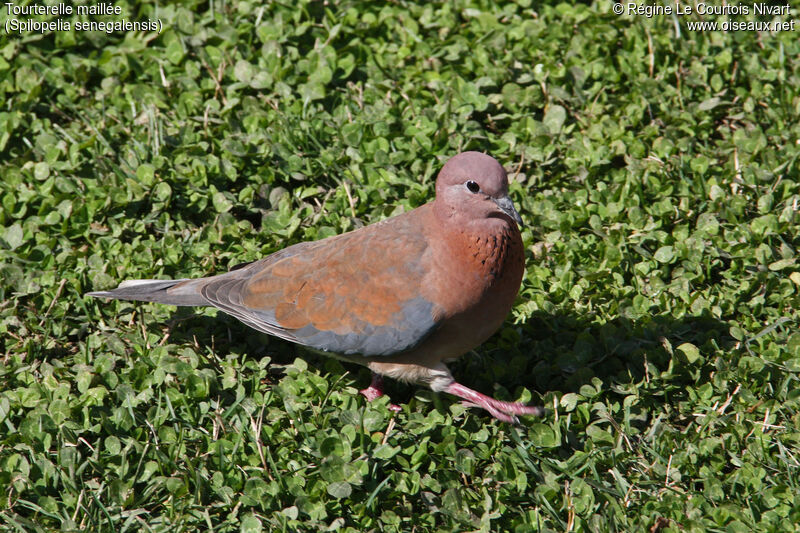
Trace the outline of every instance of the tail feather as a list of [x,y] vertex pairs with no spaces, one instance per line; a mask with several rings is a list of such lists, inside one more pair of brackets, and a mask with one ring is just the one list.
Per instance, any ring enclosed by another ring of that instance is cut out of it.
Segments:
[[153,302],[179,306],[205,306],[212,305],[202,295],[200,290],[203,279],[157,280],[129,280],[120,284],[118,288],[108,291],[88,292],[89,296],[112,299]]

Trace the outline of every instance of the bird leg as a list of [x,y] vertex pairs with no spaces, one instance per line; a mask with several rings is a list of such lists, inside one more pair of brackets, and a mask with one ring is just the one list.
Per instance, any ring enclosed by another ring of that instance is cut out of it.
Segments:
[[[366,388],[359,391],[359,393],[365,397],[369,403],[385,394],[383,389],[384,383],[383,377],[379,374],[372,372],[372,377],[370,385]],[[388,408],[393,411],[399,411],[402,409],[397,405],[389,403]]]
[[457,382],[454,382],[446,387],[445,392],[463,399],[463,404],[468,407],[479,407],[484,409],[496,418],[502,421],[515,423],[517,420],[516,415],[527,415],[542,416],[545,410],[541,407],[525,405],[521,403],[514,403],[497,400],[467,387]]

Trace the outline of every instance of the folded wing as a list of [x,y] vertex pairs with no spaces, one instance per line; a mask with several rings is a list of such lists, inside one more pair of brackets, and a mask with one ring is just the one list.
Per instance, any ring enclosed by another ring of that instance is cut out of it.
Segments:
[[298,244],[224,275],[206,279],[199,290],[205,300],[257,330],[319,350],[343,355],[388,356],[410,350],[437,328],[441,314],[435,303],[426,298],[424,283],[429,250],[427,242],[410,217],[401,216],[361,230],[316,242]]

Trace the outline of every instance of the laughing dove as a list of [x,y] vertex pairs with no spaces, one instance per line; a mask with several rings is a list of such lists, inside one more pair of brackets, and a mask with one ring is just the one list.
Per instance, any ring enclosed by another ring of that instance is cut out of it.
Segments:
[[482,344],[501,326],[518,292],[524,268],[524,252],[518,225],[522,221],[509,196],[506,171],[493,157],[475,152],[466,152],[449,159],[437,176],[435,201],[398,216],[347,233],[314,242],[299,243],[221,275],[197,279],[161,280],[129,280],[112,291],[88,293],[94,297],[155,302],[179,306],[214,306],[255,329],[347,361],[366,365],[373,373],[372,385],[361,392],[369,401],[382,395],[382,376],[429,386],[432,390],[460,397],[465,405],[481,407],[502,421],[516,421],[516,415],[541,415],[542,408],[495,400],[456,382],[445,364]]

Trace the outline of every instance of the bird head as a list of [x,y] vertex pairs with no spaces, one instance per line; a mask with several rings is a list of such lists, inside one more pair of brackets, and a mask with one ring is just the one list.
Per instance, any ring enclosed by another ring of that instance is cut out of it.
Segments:
[[477,152],[470,151],[456,155],[446,162],[438,176],[436,186],[436,202],[447,216],[461,223],[487,219],[499,219],[522,227],[522,220],[508,194],[508,179],[505,170],[493,157]]

